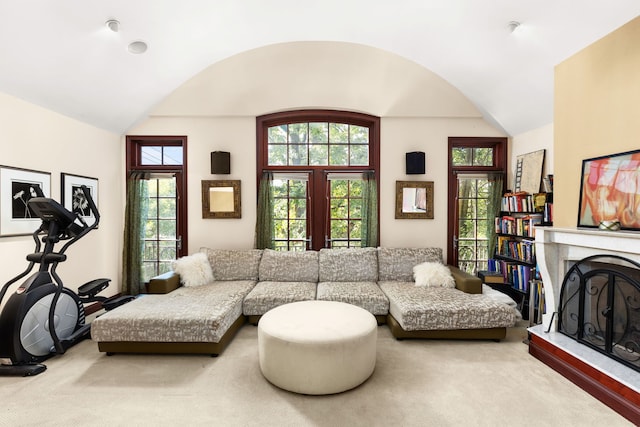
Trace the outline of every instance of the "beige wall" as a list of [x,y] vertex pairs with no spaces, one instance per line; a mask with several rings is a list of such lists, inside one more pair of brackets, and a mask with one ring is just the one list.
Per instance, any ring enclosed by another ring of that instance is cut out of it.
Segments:
[[640,121],[638,112],[640,103],[640,51],[638,43],[640,39],[640,21],[639,17],[558,65],[555,71],[554,149],[555,153],[554,226],[575,227],[577,222],[582,159],[640,149]]
[[[51,197],[60,201],[61,172],[99,178],[99,207],[102,217],[100,227],[69,248],[67,261],[59,266],[58,271],[66,286],[73,289],[92,279],[104,277],[113,279],[111,288],[103,293],[106,297],[118,291],[123,212],[121,183],[123,175],[120,140],[119,136],[90,126],[7,95],[0,93],[0,120],[2,152],[0,164],[8,166],[51,172]],[[34,251],[34,242],[30,236],[0,237],[0,256],[2,268],[0,272],[0,286],[27,268],[26,254]]]
[[[505,136],[502,132],[489,125],[474,106],[456,89],[436,75],[412,62],[380,50],[360,45],[345,43],[296,42],[269,46],[246,52],[211,66],[176,90],[153,111],[149,119],[141,123],[129,134],[188,135],[189,252],[195,252],[200,246],[239,248],[252,247],[254,237],[256,189],[255,152],[256,137],[255,116],[282,110],[320,108],[360,111],[381,117],[381,157],[380,208],[381,244],[385,246],[439,246],[446,252],[447,200],[447,137],[452,136]],[[240,179],[242,183],[242,219],[201,219],[200,181],[206,179]],[[431,220],[395,220],[395,213],[395,180],[434,180],[434,199],[435,218]],[[214,176],[210,174],[209,153],[215,150],[231,151],[231,176]],[[404,161],[407,151],[426,151],[426,175],[406,175]]]

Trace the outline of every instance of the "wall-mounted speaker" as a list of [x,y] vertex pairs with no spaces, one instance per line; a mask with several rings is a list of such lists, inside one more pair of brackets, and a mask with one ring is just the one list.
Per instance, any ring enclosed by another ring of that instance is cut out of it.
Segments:
[[406,152],[406,174],[425,174],[425,152]]
[[230,153],[222,151],[215,151],[211,153],[211,174],[230,174]]

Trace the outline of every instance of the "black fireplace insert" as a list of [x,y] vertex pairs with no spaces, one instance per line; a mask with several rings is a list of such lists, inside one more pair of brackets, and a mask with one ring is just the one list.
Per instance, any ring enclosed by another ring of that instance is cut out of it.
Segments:
[[558,307],[558,331],[640,372],[640,264],[625,258],[613,255],[594,255],[574,263],[568,270],[563,280]]

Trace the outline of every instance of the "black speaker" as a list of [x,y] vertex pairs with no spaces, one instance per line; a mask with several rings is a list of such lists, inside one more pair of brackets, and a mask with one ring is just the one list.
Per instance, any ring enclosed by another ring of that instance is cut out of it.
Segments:
[[211,153],[211,174],[230,174],[230,153],[222,151],[215,151]]
[[425,174],[425,152],[406,152],[406,174]]

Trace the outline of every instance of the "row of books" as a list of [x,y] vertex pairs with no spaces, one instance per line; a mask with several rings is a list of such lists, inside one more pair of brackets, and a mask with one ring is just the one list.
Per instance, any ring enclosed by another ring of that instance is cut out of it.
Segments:
[[507,212],[534,212],[534,200],[532,195],[526,192],[516,192],[514,193],[505,193],[501,201],[501,210]]
[[522,217],[516,217],[507,215],[495,218],[495,232],[499,234],[507,234],[528,237],[535,237],[535,226],[543,223],[543,214],[530,214]]
[[508,283],[514,288],[523,292],[528,292],[529,288],[529,281],[537,278],[537,271],[534,267],[509,262],[504,260],[490,259],[488,262],[488,271],[482,271],[479,277],[486,283]]
[[496,254],[516,260],[528,263],[532,263],[535,262],[535,242],[530,240],[514,240],[504,236],[498,236],[497,239]]

